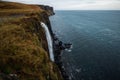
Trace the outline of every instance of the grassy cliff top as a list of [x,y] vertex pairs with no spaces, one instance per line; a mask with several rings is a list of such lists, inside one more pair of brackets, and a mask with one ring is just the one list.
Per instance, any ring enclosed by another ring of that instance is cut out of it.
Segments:
[[26,14],[30,13],[31,14],[36,13],[42,11],[43,11],[40,7],[33,5],[28,5],[20,3],[10,2],[0,2],[0,16],[5,16],[15,14]]
[[41,21],[46,22],[48,22],[49,21],[47,13],[38,6],[32,5],[28,5],[19,3],[5,2],[0,2],[0,80],[62,80],[61,76],[58,69],[56,65],[50,61],[48,52],[47,47],[47,43],[44,30],[41,26],[40,23]]

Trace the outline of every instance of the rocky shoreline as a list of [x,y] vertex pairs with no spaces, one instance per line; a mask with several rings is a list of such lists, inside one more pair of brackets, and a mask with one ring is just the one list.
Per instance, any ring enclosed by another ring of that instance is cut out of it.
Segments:
[[54,14],[53,9],[52,7],[41,5],[42,6],[25,4],[13,2],[0,2],[0,19],[2,19],[0,22],[0,43],[1,41],[0,48],[0,80],[63,80],[63,78],[59,69],[55,63],[50,60],[50,57],[48,49],[48,45],[44,29],[40,23],[41,22],[45,23],[51,33],[50,33],[52,36],[52,31],[50,23],[49,16],[53,15]]
[[67,73],[64,67],[63,63],[61,59],[62,59],[61,56],[62,51],[66,49],[70,50],[72,45],[71,43],[64,43],[61,41],[60,41],[58,37],[57,38],[55,34],[53,34],[53,41],[54,53],[55,63],[57,64],[62,76],[63,76],[63,79],[66,80],[71,80],[69,75]]
[[[53,33],[50,22],[49,17],[55,14],[53,10],[53,7],[51,7],[44,5],[28,5],[20,3],[6,2],[1,2],[0,5],[0,18],[3,19],[3,15],[5,18],[8,17],[4,21],[2,20],[1,25],[0,23],[1,28],[0,29],[1,31],[0,36],[1,36],[0,40],[2,44],[0,45],[2,45],[0,49],[1,50],[0,61],[0,80],[70,80],[70,78],[67,73],[63,65],[63,63],[61,59],[61,54],[62,50],[69,49],[71,45],[70,43],[64,43],[57,38]],[[40,22],[44,22],[47,26],[49,30],[53,40],[53,46],[55,58],[55,62],[52,62],[49,57],[48,46],[46,38],[45,31],[40,24]],[[10,20],[8,19],[9,16]],[[4,11],[1,10],[5,9],[4,10]],[[7,49],[6,47],[7,45]]]
[[[51,27],[52,27],[49,19],[48,18],[48,23],[46,23],[49,29],[51,36],[52,34],[53,43],[54,57],[55,63],[58,67],[62,76],[64,80],[71,80],[71,79],[64,67],[63,63],[61,59],[62,59],[61,54],[63,50],[68,50],[69,51],[71,49],[72,45],[71,43],[65,43],[60,40],[56,35],[57,34],[53,34],[55,33],[53,32]],[[55,14],[53,7],[49,7],[47,6],[39,5],[40,8],[42,6],[42,7],[45,11],[46,9],[48,13],[49,12],[48,16],[54,16]]]

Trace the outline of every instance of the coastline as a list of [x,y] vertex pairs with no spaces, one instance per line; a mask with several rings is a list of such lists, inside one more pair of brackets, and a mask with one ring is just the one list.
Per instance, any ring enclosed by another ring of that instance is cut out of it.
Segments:
[[0,49],[0,80],[43,80],[63,80],[62,74],[61,73],[58,67],[55,63],[50,60],[50,56],[48,48],[48,45],[44,29],[40,23],[40,22],[44,22],[47,26],[49,30],[51,35],[53,35],[53,33],[51,29],[51,25],[50,23],[49,16],[53,15],[54,14],[52,8],[52,7],[42,5],[42,9],[40,6],[36,5],[29,5],[20,3],[6,2],[0,2],[0,32],[1,30],[0,37],[1,46]]
[[61,55],[63,50],[68,49],[69,50],[72,46],[72,44],[70,43],[64,43],[60,40],[59,40],[58,36],[57,38],[55,34],[53,34],[53,44],[54,54],[55,62],[57,65],[59,69],[64,80],[71,80],[70,76],[67,74],[67,72],[64,67],[63,63],[61,59],[62,56]]
[[[48,27],[52,38],[53,46],[53,50],[54,58],[54,62],[58,67],[61,74],[63,78],[63,80],[70,80],[70,75],[69,77],[63,65],[63,62],[61,60],[61,54],[62,50],[65,50],[65,47],[63,47],[63,42],[59,40],[60,39],[56,36],[57,35],[53,33],[55,32],[53,32],[50,20],[49,19],[47,25]],[[53,12],[50,16],[49,14],[49,18],[51,15],[51,17],[55,15],[54,9],[52,9]]]
[[[49,30],[51,34],[53,42],[53,47],[54,57],[54,61],[56,65],[57,65],[64,80],[71,80],[71,78],[68,74],[64,67],[62,60],[61,61],[62,58],[61,53],[62,55],[62,51],[68,49],[66,50],[70,50],[72,48],[72,44],[70,43],[65,43],[59,39],[59,36],[58,38],[54,32],[53,32],[50,20],[49,19],[49,23],[48,27],[50,27]],[[50,9],[54,12],[50,15],[51,17],[55,15],[54,9]]]

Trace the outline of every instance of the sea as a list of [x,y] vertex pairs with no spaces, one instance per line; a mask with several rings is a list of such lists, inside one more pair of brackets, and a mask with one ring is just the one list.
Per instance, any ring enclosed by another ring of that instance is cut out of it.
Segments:
[[55,11],[55,15],[50,17],[50,19],[52,27],[53,32],[57,35],[57,37],[65,43],[72,43],[73,47],[71,52],[69,51],[62,51],[62,60],[67,73],[70,77],[71,80],[120,80],[120,11],[114,10],[109,11],[105,10],[90,10],[66,11],[68,10],[64,11],[60,10],[59,11]]

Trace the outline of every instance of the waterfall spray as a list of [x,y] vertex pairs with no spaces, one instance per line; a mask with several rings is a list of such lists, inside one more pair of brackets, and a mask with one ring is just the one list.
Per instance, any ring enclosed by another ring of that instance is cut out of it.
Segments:
[[41,26],[44,28],[47,40],[49,52],[50,57],[51,61],[55,61],[54,60],[53,48],[53,44],[51,35],[48,28],[45,23],[41,22]]

